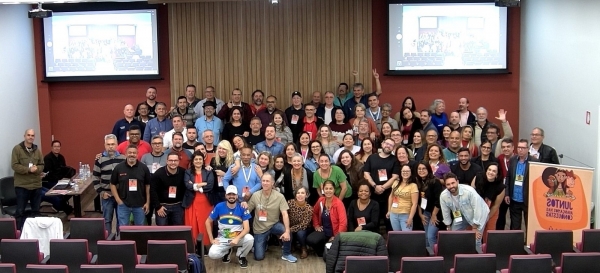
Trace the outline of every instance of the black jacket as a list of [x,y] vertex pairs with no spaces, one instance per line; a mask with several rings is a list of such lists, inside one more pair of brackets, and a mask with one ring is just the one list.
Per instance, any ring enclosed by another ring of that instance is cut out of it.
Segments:
[[560,164],[558,156],[556,150],[552,147],[548,145],[542,143],[539,149],[538,148],[539,156],[538,161],[542,163],[556,164]]
[[[519,159],[518,155],[514,155],[516,156],[511,157],[508,164],[508,170],[506,178],[506,183],[507,191],[505,192],[505,196],[510,198],[513,192],[514,187],[515,183],[515,176],[517,165]],[[523,185],[523,200],[526,207],[528,204],[529,177],[529,162],[538,162],[538,160],[528,155],[526,160],[526,164]],[[512,198],[511,201],[512,203]]]
[[388,253],[385,240],[383,238],[380,234],[369,231],[360,231],[358,232],[342,232],[335,237],[329,250],[326,257],[326,273],[340,273],[345,271],[345,259],[349,256],[388,256]]
[[[293,191],[293,184],[291,172],[292,168],[284,168],[283,173],[284,177],[283,181],[284,191],[284,196],[286,200],[290,200],[295,198],[295,195]],[[309,189],[308,190],[310,195],[308,198],[308,203],[313,206],[317,201],[319,197],[317,191],[313,186],[313,172],[305,168],[304,169],[306,172]]]

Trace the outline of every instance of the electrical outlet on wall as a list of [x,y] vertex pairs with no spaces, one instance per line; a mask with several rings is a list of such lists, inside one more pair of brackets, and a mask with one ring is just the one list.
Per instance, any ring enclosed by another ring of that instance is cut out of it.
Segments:
[[587,125],[590,125],[591,119],[591,113],[590,111],[586,111],[586,116],[585,121]]

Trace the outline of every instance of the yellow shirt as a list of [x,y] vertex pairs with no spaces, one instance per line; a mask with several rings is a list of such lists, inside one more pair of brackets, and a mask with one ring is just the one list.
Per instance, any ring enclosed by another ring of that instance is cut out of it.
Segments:
[[[416,183],[411,183],[407,185],[403,186],[398,186],[399,181],[397,181],[392,185],[392,189],[396,191],[393,192],[392,200],[391,209],[390,213],[403,214],[409,214],[412,206],[412,202],[411,193],[418,193],[419,191]],[[397,206],[393,204],[397,202]]]

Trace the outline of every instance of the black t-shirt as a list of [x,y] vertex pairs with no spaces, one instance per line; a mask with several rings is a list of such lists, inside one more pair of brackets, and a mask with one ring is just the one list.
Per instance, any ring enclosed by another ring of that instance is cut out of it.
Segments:
[[148,167],[138,161],[132,166],[129,165],[126,160],[116,165],[113,170],[110,183],[116,185],[119,196],[127,207],[142,207],[146,201],[146,187],[150,187],[150,182],[151,176]]
[[242,122],[240,126],[234,126],[230,123],[229,122],[225,124],[222,135],[222,140],[227,140],[233,143],[233,138],[237,135],[243,135],[245,131],[246,132],[250,132],[251,131],[249,126],[246,122]]
[[348,208],[348,216],[347,223],[348,231],[354,231],[359,224],[358,219],[364,217],[365,224],[363,225],[362,230],[368,230],[374,232],[379,232],[379,217],[380,213],[379,202],[371,201],[364,210],[360,211],[357,204],[358,200],[352,200]]
[[497,158],[491,155],[490,156],[488,159],[489,160],[483,161],[481,158],[481,156],[476,157],[471,160],[472,164],[476,164],[480,166],[484,171],[488,169],[486,168],[493,162],[498,163],[498,162]]
[[265,135],[259,132],[259,135],[254,135],[250,132],[249,136],[247,137],[246,138],[247,143],[253,146],[260,142],[265,141]]
[[[398,160],[391,153],[387,158],[383,158],[378,154],[374,154],[369,156],[363,167],[363,172],[369,172],[372,178],[376,185],[383,185],[391,178],[393,174],[400,174],[400,166]],[[380,195],[374,194],[372,198],[379,201],[383,200],[384,201],[388,199],[391,189],[388,189]]]
[[[492,182],[487,181],[485,174],[481,174],[477,176],[476,185],[476,189],[479,194],[483,199],[487,201],[487,200],[491,201],[490,207],[493,206],[497,196],[504,190],[506,186],[500,181]],[[477,187],[478,183],[483,185],[483,193],[481,188]]]
[[166,166],[160,168],[152,175],[150,191],[152,206],[158,210],[161,206],[160,203],[171,204],[182,202],[186,190],[186,186],[184,180],[185,169],[177,166],[177,172],[174,174],[170,174]]
[[451,172],[455,174],[458,178],[458,182],[461,184],[471,185],[471,184],[473,180],[477,174],[483,172],[483,169],[477,164],[473,164],[471,163],[469,168],[467,170],[463,170],[460,166],[460,164],[457,164],[451,167]]

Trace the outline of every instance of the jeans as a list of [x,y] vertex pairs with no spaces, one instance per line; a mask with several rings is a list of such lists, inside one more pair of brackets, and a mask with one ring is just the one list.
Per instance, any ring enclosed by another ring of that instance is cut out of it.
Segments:
[[142,207],[129,207],[124,204],[121,204],[117,206],[117,213],[118,221],[120,226],[125,226],[129,225],[130,221],[130,215],[133,214],[134,225],[138,225],[139,226],[144,225],[145,215],[145,214]]
[[165,212],[166,216],[164,217],[159,216],[157,211],[155,221],[157,226],[178,225],[183,225],[184,223],[184,210],[181,204],[176,204],[172,205],[163,205],[164,209],[165,207]]
[[411,227],[407,227],[406,222],[409,218],[409,214],[407,213],[397,214],[399,213],[390,213],[390,220],[392,227],[393,231],[412,231],[412,225]]
[[21,230],[26,219],[25,210],[29,201],[31,207],[31,211],[30,215],[37,216],[41,213],[39,213],[42,195],[42,190],[41,188],[30,190],[20,187],[15,187],[16,200],[17,204],[17,208],[15,213],[15,217],[17,224],[17,229]]
[[306,247],[306,239],[307,241],[308,231],[306,230],[298,230],[298,231],[292,234],[292,239],[297,240],[301,247]]
[[[454,220],[452,224],[451,230],[455,231],[459,231],[466,230],[471,226],[463,217],[463,221],[459,223],[456,223]],[[485,227],[485,223],[482,225],[481,225],[477,231],[483,236],[483,232]],[[482,238],[476,238],[476,246],[480,248],[482,243]]]
[[105,223],[105,230],[109,232],[110,233],[112,233],[112,227],[113,215],[117,214],[116,215],[117,222],[116,226],[116,230],[115,234],[119,232],[119,226],[118,216],[117,203],[114,198],[112,196],[106,199],[101,198],[102,208],[104,221]]
[[[277,236],[280,236],[285,233],[285,226],[280,222],[275,223],[268,231],[259,234],[257,233],[254,234],[254,256],[255,260],[259,261],[264,259],[268,241],[270,235],[273,234]],[[283,241],[283,256],[291,255],[291,240],[289,241]]]
[[423,213],[427,219],[427,221],[424,225],[424,229],[426,234],[426,246],[428,247],[432,247],[432,249],[437,242],[437,238],[438,228],[435,224],[431,226],[431,212],[425,211],[423,211]]

